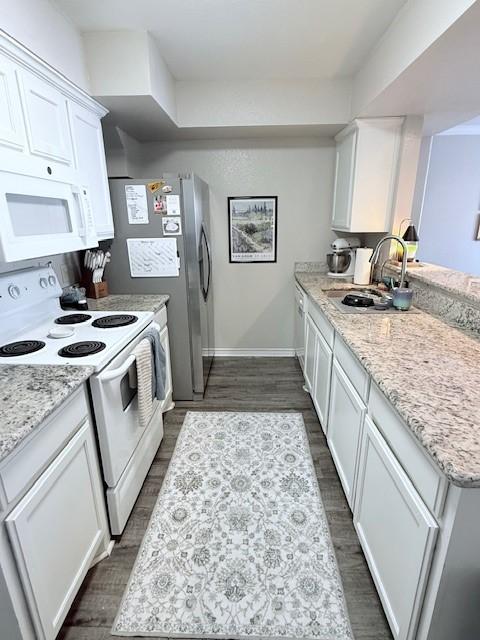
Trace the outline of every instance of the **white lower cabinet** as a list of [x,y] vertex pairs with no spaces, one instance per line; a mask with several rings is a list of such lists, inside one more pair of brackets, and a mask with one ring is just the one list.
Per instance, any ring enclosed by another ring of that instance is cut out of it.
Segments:
[[435,543],[438,526],[383,438],[367,415],[364,426],[354,513],[354,524],[394,636],[397,640],[410,640],[415,638],[416,628]]
[[314,326],[315,340],[315,355],[314,378],[312,392],[312,399],[318,415],[320,423],[324,432],[327,433],[327,427],[329,404],[330,387],[332,363],[332,351],[319,331]]
[[334,359],[332,370],[329,417],[327,439],[331,453],[337,469],[349,506],[353,510],[355,490],[355,482],[358,453],[366,409],[365,405],[341,367],[338,362]]
[[309,314],[306,315],[305,330],[305,354],[304,375],[307,387],[310,392],[313,389],[315,368],[316,335],[317,331],[314,323]]
[[50,640],[55,638],[83,579],[95,555],[105,533],[105,517],[103,497],[90,422],[86,421],[63,450],[48,467],[6,519],[6,525],[35,629],[37,639]]

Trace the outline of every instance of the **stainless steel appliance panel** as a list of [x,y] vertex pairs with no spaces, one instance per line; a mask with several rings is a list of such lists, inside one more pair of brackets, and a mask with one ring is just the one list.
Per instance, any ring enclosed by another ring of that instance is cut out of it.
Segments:
[[[154,179],[110,179],[110,189],[115,228],[115,236],[112,246],[112,260],[106,272],[110,293],[152,294],[169,293],[168,316],[172,369],[173,397],[177,400],[191,400],[198,394],[203,393],[210,368],[213,345],[213,300],[211,285],[205,301],[202,288],[211,278],[211,267],[210,252],[205,248],[208,241],[208,185],[195,175],[165,174]],[[180,277],[154,278],[131,278],[127,248],[126,238],[163,237],[162,215],[153,212],[154,195],[147,189],[149,224],[129,224],[125,196],[125,184],[146,184],[164,179],[172,188],[172,194],[180,195],[182,224],[182,236],[176,236],[180,262]]]

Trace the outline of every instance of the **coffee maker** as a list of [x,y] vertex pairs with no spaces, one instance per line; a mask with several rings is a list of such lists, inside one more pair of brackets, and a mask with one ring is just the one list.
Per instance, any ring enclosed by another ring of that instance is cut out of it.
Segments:
[[349,238],[338,238],[331,243],[332,253],[327,254],[327,263],[329,270],[327,274],[329,277],[340,278],[353,278],[355,267],[355,257],[356,249],[361,246],[360,238],[355,237]]

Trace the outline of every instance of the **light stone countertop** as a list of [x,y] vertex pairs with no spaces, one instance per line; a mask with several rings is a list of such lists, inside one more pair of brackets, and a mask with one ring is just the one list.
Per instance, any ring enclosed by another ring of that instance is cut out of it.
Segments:
[[480,342],[426,313],[381,315],[343,314],[332,305],[324,291],[331,289],[352,288],[351,283],[335,281],[320,273],[296,271],[295,279],[323,312],[406,423],[430,457],[453,484],[463,487],[480,487]]
[[[437,265],[426,263],[407,264],[407,279],[416,280],[430,286],[436,287],[457,298],[462,299],[472,304],[477,307],[480,307],[480,276],[476,276]],[[401,269],[400,264],[394,261],[389,261],[385,266],[400,274]]]
[[[0,365],[0,462],[14,449],[37,427],[93,373],[94,368],[86,366],[56,366]],[[169,299],[169,295],[110,295],[99,300],[89,299],[89,309],[101,311],[151,311],[155,313],[163,307]]]
[[139,312],[148,311],[157,312],[169,301],[169,295],[163,294],[112,294],[102,298],[96,299],[88,298],[88,305],[90,310],[103,311],[124,311]]
[[0,461],[13,451],[36,428],[84,382],[89,378],[94,371],[94,367],[84,366],[0,365]]

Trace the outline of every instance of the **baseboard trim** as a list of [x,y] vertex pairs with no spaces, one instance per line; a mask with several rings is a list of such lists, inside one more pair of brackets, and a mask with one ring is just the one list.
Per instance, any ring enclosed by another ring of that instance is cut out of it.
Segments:
[[249,349],[237,348],[216,348],[214,351],[214,355],[218,357],[295,357],[295,349],[291,348],[275,348],[257,349],[253,348]]

